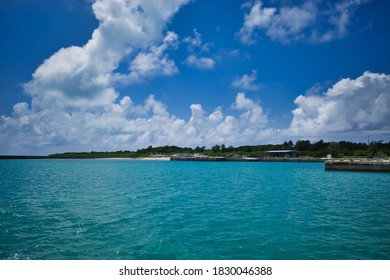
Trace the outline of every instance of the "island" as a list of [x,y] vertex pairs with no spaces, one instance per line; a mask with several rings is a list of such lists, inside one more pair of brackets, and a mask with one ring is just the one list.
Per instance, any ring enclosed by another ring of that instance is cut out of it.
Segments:
[[221,161],[236,162],[324,162],[325,170],[356,171],[390,171],[389,154],[390,156],[390,140],[387,144],[382,141],[372,141],[369,143],[356,143],[347,141],[331,142],[326,142],[322,140],[313,143],[308,140],[299,140],[294,143],[290,141],[279,144],[245,145],[236,147],[217,144],[210,148],[196,146],[198,147],[159,146],[155,147],[151,146],[133,151],[128,150],[112,151],[68,152],[52,154],[46,156],[6,155],[0,155],[0,159],[139,159],[181,161],[210,161],[217,162]]

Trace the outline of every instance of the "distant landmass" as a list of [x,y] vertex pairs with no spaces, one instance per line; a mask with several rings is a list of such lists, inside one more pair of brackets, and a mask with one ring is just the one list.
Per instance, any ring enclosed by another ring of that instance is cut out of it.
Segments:
[[70,158],[78,159],[83,158],[133,158],[156,157],[168,157],[177,154],[201,154],[211,157],[262,157],[273,156],[276,154],[269,152],[282,151],[294,151],[294,157],[301,157],[322,158],[330,155],[334,158],[352,157],[357,158],[387,158],[390,154],[390,140],[387,144],[382,141],[373,141],[369,143],[356,143],[347,141],[331,142],[326,142],[322,140],[312,143],[308,140],[299,140],[294,143],[291,140],[282,144],[247,145],[236,147],[219,144],[215,145],[208,149],[205,146],[192,148],[188,147],[168,146],[169,145],[156,147],[151,146],[133,151],[126,150],[114,151],[69,152],[52,154],[45,156],[15,155],[0,155],[0,159],[21,159]]
[[21,155],[0,155],[0,159],[44,159],[49,157],[46,156],[37,156]]
[[187,147],[169,146],[149,147],[135,151],[121,150],[122,151],[100,152],[96,151],[86,152],[71,152],[52,154],[47,158],[133,158],[170,156],[176,154],[203,154],[207,156],[222,157],[236,156],[259,157],[270,156],[269,151],[286,150],[293,150],[296,157],[309,157],[320,158],[325,157],[330,154],[333,158],[350,157],[387,157],[390,153],[390,140],[387,144],[382,141],[373,141],[369,143],[355,143],[347,141],[331,142],[325,142],[322,140],[312,143],[308,140],[299,140],[294,143],[290,140],[280,144],[252,145],[248,145],[236,147],[219,144],[215,145],[208,150],[205,146],[193,148]]

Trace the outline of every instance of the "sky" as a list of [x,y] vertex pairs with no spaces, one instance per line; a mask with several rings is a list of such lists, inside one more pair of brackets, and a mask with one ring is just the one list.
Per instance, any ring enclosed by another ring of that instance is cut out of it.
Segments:
[[151,146],[176,145],[186,147],[225,145],[255,145],[300,140],[349,141],[360,142],[390,140],[390,3],[385,0],[293,1],[179,0],[0,0],[0,154],[44,155],[72,151],[103,151],[134,150]]

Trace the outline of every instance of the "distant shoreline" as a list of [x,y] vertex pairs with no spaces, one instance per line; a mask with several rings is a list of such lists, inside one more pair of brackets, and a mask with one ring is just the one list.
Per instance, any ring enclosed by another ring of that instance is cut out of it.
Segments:
[[38,156],[4,155],[0,155],[0,160],[5,159],[46,159],[69,160],[73,159],[77,160],[82,159],[105,160],[128,160],[151,161],[211,161],[242,162],[324,162],[324,158],[309,158],[305,157],[299,158],[300,157],[290,158],[279,158],[275,157],[265,158],[237,158],[215,157],[205,157],[203,158],[185,157],[133,157],[135,158],[129,157],[62,157],[42,156]]
[[[321,140],[312,144],[309,140],[297,140],[295,144],[291,141],[279,144],[245,145],[236,147],[223,145],[215,145],[210,148],[203,147],[181,147],[169,145],[155,147],[151,146],[134,151],[128,150],[109,151],[71,152],[66,152],[44,155],[18,155],[6,154],[0,155],[0,159],[44,159],[48,158],[57,159],[122,159],[155,160],[168,160],[169,157],[198,157],[208,157],[210,161],[294,161],[298,162],[307,161],[322,161],[330,156],[341,159],[346,158],[387,158],[390,153],[390,143],[375,142],[367,143],[355,143],[346,141],[332,142],[325,142]],[[220,160],[217,158],[225,158]]]
[[50,157],[47,156],[37,156],[21,155],[0,155],[0,160],[3,159],[45,159]]
[[63,160],[70,159],[85,159],[106,160],[134,160],[155,161],[169,161],[171,157],[137,157],[133,158],[127,157],[106,157],[108,158],[102,157],[87,157],[83,158],[79,157],[58,157],[42,156],[38,156],[18,155],[0,155],[0,160],[5,159],[62,159],[60,160],[65,159]]
[[233,157],[213,157],[205,156],[207,157],[179,156],[174,156],[170,157],[170,161],[198,161],[221,162],[324,162],[325,158],[302,157],[240,157],[237,158]]
[[[105,160],[134,160],[151,161],[170,161],[170,157],[147,157],[131,158],[112,157],[108,158],[90,158],[88,159]],[[62,159],[61,157],[60,159]]]

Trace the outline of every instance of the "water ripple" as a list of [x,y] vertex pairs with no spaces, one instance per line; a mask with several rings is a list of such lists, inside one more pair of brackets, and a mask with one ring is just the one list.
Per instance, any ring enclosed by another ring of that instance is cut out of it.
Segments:
[[92,160],[2,160],[0,166],[0,259],[390,259],[390,189],[390,174],[347,172],[324,172],[322,163],[225,163],[189,162],[163,162]]

